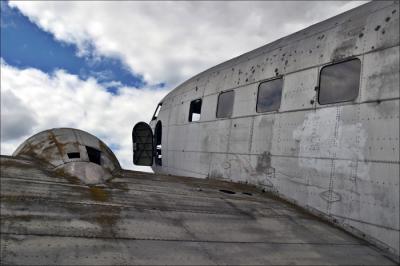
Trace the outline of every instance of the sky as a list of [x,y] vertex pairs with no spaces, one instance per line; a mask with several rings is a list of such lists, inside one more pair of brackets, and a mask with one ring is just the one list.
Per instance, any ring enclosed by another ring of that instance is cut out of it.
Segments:
[[1,154],[9,155],[28,137],[43,130],[59,127],[70,127],[82,129],[102,139],[115,153],[123,168],[148,171],[149,167],[139,167],[132,164],[131,128],[139,121],[149,122],[158,102],[171,90],[192,76],[213,66],[364,3],[360,1],[235,1],[189,2],[118,1],[114,2],[76,1],[1,1]]

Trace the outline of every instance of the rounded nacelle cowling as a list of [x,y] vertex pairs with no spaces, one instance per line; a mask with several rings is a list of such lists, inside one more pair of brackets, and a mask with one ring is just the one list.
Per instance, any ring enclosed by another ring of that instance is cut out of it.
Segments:
[[119,162],[113,152],[98,138],[84,131],[70,128],[56,128],[41,132],[29,138],[19,146],[13,154],[13,156],[34,160],[38,160],[45,163],[58,173],[63,173],[67,175],[79,178],[80,181],[86,184],[100,184],[112,178],[112,174],[121,169]]

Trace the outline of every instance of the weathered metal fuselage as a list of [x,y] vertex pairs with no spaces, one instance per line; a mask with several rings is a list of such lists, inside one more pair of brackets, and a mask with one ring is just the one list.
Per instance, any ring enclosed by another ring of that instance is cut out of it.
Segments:
[[[388,249],[393,254],[399,255],[399,1],[375,1],[315,25],[209,69],[190,79],[169,93],[163,100],[158,117],[150,123],[153,129],[160,120],[162,124],[162,163],[154,164],[153,169],[157,173],[230,180],[258,185],[335,222],[342,227]],[[333,63],[356,58],[361,61],[358,95],[354,100],[330,104],[320,104],[318,97],[321,69]],[[259,83],[280,76],[283,84],[280,106],[277,111],[257,113],[256,106]],[[235,91],[232,115],[227,118],[216,118],[218,97],[220,93],[229,90]],[[202,99],[201,120],[194,122],[188,122],[190,103],[196,99]]]

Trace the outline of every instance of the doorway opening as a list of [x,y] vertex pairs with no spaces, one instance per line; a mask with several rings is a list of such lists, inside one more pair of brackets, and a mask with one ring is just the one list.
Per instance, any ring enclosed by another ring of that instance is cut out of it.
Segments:
[[162,166],[162,125],[161,121],[158,121],[155,128],[155,136],[154,134],[155,140],[156,151],[155,161],[156,165]]
[[152,166],[153,164],[154,149],[153,142],[154,144],[154,139],[151,127],[147,123],[143,122],[138,122],[134,127],[132,131],[133,153],[133,162],[135,165],[148,166]]

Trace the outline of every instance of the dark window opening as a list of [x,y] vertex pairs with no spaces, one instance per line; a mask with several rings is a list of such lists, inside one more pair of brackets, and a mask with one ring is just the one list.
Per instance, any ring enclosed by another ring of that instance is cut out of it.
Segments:
[[319,91],[318,100],[320,105],[326,104],[342,102],[349,101],[356,99],[358,95],[360,79],[361,63],[360,59],[351,59],[353,60],[346,61],[323,67],[320,72]]
[[156,120],[159,114],[162,104],[163,103],[159,103],[156,109],[152,118],[152,120]]
[[189,122],[199,121],[200,120],[201,112],[202,100],[200,99],[195,100],[191,101],[190,105],[189,114]]
[[271,80],[260,83],[259,87],[258,88],[258,92],[256,110],[258,112],[267,112],[276,111],[280,108],[283,82],[282,78]]
[[232,117],[234,98],[234,92],[233,90],[231,91],[223,92],[219,94],[217,108],[217,112],[216,117],[219,118]]
[[162,125],[161,121],[158,121],[155,128],[155,135],[154,133],[156,149],[155,150],[156,154],[155,159],[156,164],[161,166],[162,164]]
[[72,153],[67,153],[67,155],[69,159],[80,158],[80,153],[78,152],[70,152]]
[[101,165],[101,152],[98,150],[94,148],[87,146],[86,147],[87,152],[89,159],[89,161],[97,164]]

